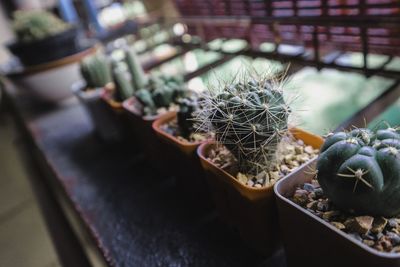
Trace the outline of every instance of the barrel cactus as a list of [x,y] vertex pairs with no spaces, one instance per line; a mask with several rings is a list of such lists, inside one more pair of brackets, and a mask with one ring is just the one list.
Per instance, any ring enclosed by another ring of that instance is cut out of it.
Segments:
[[85,80],[88,88],[98,88],[103,87],[112,82],[111,71],[110,65],[107,59],[104,55],[100,54],[95,54],[97,55],[90,56],[83,59],[80,64],[80,69],[82,76]]
[[400,138],[399,129],[390,128],[373,131],[366,129],[355,129],[349,132],[339,132],[329,135],[321,149],[321,153],[318,159],[317,166],[317,178],[321,186],[325,193],[337,207],[346,211],[358,214],[366,214],[376,216],[392,216],[400,214]]
[[65,31],[71,27],[71,26],[60,19],[51,13],[46,11],[38,10],[29,10],[27,11],[17,11],[14,13],[13,28],[19,41],[26,43],[40,40],[59,33]]
[[276,158],[276,153],[281,139],[288,131],[288,118],[291,111],[284,98],[282,89],[278,80],[268,77],[262,77],[247,72],[242,81],[235,83],[229,83],[225,85],[222,91],[218,92],[210,91],[210,93],[203,95],[204,99],[201,104],[202,108],[196,119],[201,125],[199,129],[206,132],[214,132],[217,142],[224,145],[234,155],[238,162],[239,171],[245,173],[257,175],[261,171],[269,169]]

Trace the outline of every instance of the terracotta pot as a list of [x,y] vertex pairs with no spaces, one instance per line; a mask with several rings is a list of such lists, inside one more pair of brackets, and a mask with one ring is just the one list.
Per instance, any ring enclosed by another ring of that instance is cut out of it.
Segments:
[[187,198],[199,208],[207,210],[213,208],[210,192],[205,179],[205,175],[196,151],[198,147],[202,142],[191,142],[180,140],[174,136],[162,130],[161,126],[166,124],[177,118],[177,112],[169,112],[153,122],[152,127],[160,141],[164,144],[166,159],[169,159],[171,165],[178,179],[178,185]]
[[110,90],[103,88],[98,88],[88,89],[84,81],[80,81],[72,84],[72,90],[77,97],[85,108],[88,114],[91,118],[94,124],[96,132],[103,141],[108,141],[112,142],[121,140],[123,137],[122,130],[121,126],[116,119],[113,111],[106,102],[102,100],[105,90]]
[[148,159],[152,161],[154,165],[158,170],[164,174],[170,175],[173,172],[168,159],[164,152],[166,149],[163,144],[159,142],[159,140],[156,135],[152,128],[152,125],[155,120],[161,117],[161,115],[149,116],[142,116],[140,107],[142,106],[135,96],[123,101],[122,105],[123,111],[126,117],[126,123],[130,130],[132,136],[134,136],[136,145],[140,148]]
[[115,115],[118,116],[122,115],[123,113],[124,108],[123,107],[123,102],[119,102],[113,99],[114,91],[114,89],[112,88],[108,88],[104,90],[101,96],[101,97],[104,102]]
[[[273,186],[258,188],[250,187],[242,184],[233,176],[217,166],[207,159],[209,153],[215,144],[208,142],[199,146],[198,151],[202,166],[206,172],[208,181],[213,193],[215,202],[219,215],[229,224],[238,229],[242,238],[247,244],[263,254],[272,254],[281,244],[279,234],[279,224],[277,218],[278,217],[273,190]],[[301,139],[308,145],[318,148],[322,145],[323,141],[321,137],[312,134],[298,129],[291,129],[292,132],[296,139]],[[305,163],[286,177],[296,176],[302,173],[307,167],[309,163]]]
[[[274,188],[276,196],[278,209],[288,266],[328,266],[326,267],[347,266],[380,267],[396,267],[400,266],[400,254],[392,254],[379,252],[355,240],[345,233],[339,230],[327,222],[309,212],[303,208],[297,205],[286,197],[293,195],[297,186],[312,180],[313,175],[302,172],[297,175],[284,178],[277,182]],[[315,166],[316,160],[313,163]]]

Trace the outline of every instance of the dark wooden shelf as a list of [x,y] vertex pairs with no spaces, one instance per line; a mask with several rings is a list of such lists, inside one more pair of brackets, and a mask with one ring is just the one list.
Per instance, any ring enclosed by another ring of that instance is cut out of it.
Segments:
[[47,184],[59,202],[68,202],[67,208],[63,204],[59,203],[66,213],[72,212],[76,215],[80,227],[85,231],[103,259],[110,266],[239,266],[286,266],[282,250],[278,251],[271,259],[258,255],[243,244],[237,233],[220,223],[214,212],[200,212],[192,207],[191,203],[180,197],[174,178],[153,171],[152,164],[135,147],[124,144],[104,144],[93,134],[93,127],[83,108],[75,98],[55,107],[47,107],[20,96],[14,91],[7,88],[6,92],[14,114],[31,145],[30,154],[35,163],[40,165],[42,170],[41,181]]

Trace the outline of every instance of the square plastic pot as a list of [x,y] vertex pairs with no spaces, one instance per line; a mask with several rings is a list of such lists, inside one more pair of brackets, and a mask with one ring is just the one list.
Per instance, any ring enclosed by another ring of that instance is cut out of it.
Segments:
[[[288,266],[325,266],[329,267],[344,266],[385,267],[400,267],[400,254],[392,254],[379,252],[356,240],[327,222],[309,212],[287,198],[294,193],[297,186],[312,180],[313,175],[302,172],[295,176],[287,177],[277,182],[274,188],[277,200],[277,204],[286,254]],[[316,160],[312,163],[315,167]]]
[[83,105],[91,118],[94,124],[96,132],[103,141],[110,142],[118,141],[122,139],[123,135],[121,126],[115,118],[114,112],[105,101],[102,100],[102,96],[106,89],[102,88],[87,89],[86,85],[83,81],[79,81],[72,85],[72,90],[77,97]]
[[210,191],[206,182],[205,175],[196,151],[199,145],[204,142],[190,142],[181,140],[161,129],[162,126],[172,121],[177,119],[177,112],[168,112],[153,122],[152,127],[160,141],[164,144],[163,148],[165,149],[164,154],[166,159],[168,159],[173,170],[177,177],[178,185],[185,198],[188,199],[199,208],[203,210],[210,210],[213,206]]
[[130,131],[130,136],[135,139],[135,146],[142,150],[145,156],[151,161],[153,166],[161,173],[167,176],[173,174],[173,166],[170,166],[168,156],[164,153],[167,149],[163,143],[161,143],[152,127],[153,122],[157,119],[161,117],[161,115],[149,116],[142,116],[140,109],[141,105],[139,101],[134,96],[122,102],[122,109],[126,118],[126,123]]
[[[217,166],[207,159],[210,151],[216,145],[210,142],[199,145],[198,152],[202,166],[206,173],[207,179],[213,194],[217,210],[221,218],[238,230],[242,238],[249,246],[266,255],[270,255],[281,246],[281,240],[279,234],[279,229],[278,216],[273,189],[273,186],[258,188],[250,187],[241,183],[233,176]],[[306,144],[318,149],[322,144],[324,140],[320,137],[298,129],[291,129],[292,132],[296,139],[301,139]],[[306,169],[309,163],[305,163],[297,169],[285,177],[292,177],[301,174],[304,169]]]

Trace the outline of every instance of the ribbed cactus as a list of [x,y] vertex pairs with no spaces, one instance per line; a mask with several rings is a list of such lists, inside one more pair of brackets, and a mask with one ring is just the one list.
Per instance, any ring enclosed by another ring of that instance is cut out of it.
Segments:
[[114,97],[118,102],[122,102],[130,97],[134,94],[134,90],[132,86],[127,77],[127,73],[119,68],[115,68],[113,71],[113,77],[115,88],[115,92]]
[[126,48],[125,51],[125,61],[128,67],[129,72],[131,76],[131,82],[134,89],[136,91],[140,89],[145,87],[148,82],[147,76],[144,72],[140,62],[136,53],[132,48]]
[[282,90],[279,81],[272,78],[261,78],[250,73],[246,73],[242,81],[225,85],[222,91],[218,92],[212,91],[204,95],[204,99],[201,104],[202,108],[198,114],[196,120],[201,123],[200,130],[207,132],[214,132],[217,142],[226,146],[236,158],[238,161],[240,171],[245,173],[256,174],[269,168],[275,159],[277,150],[282,136],[288,133],[288,117],[291,111],[284,99]]
[[200,106],[198,97],[194,96],[187,96],[189,97],[182,98],[178,100],[179,110],[177,113],[177,122],[180,130],[183,137],[187,137],[196,130],[195,125],[195,118],[194,116],[195,112],[199,110]]
[[186,91],[182,80],[178,78],[172,77],[161,76],[157,77],[151,77],[148,81],[147,85],[143,88],[137,91],[135,95],[139,101],[143,104],[143,108],[142,112],[147,115],[155,115],[158,109],[163,107],[168,108],[172,103],[176,103],[177,100],[184,95]]
[[325,193],[332,202],[338,207],[346,211],[353,212],[359,214],[366,214],[376,216],[394,216],[400,214],[400,134],[399,129],[389,128],[374,132],[368,129],[358,129],[348,132],[340,132],[329,135],[321,149],[321,153],[318,159],[317,166],[317,177],[320,184]]
[[13,28],[19,41],[22,42],[30,42],[40,40],[53,35],[57,34],[66,30],[71,27],[71,26],[49,12],[38,10],[30,10],[28,11],[16,11],[14,14]]
[[82,76],[85,80],[88,88],[98,88],[103,87],[112,82],[111,71],[110,65],[107,59],[104,55],[100,54],[95,54],[97,55],[90,56],[83,59],[80,63],[80,69]]

